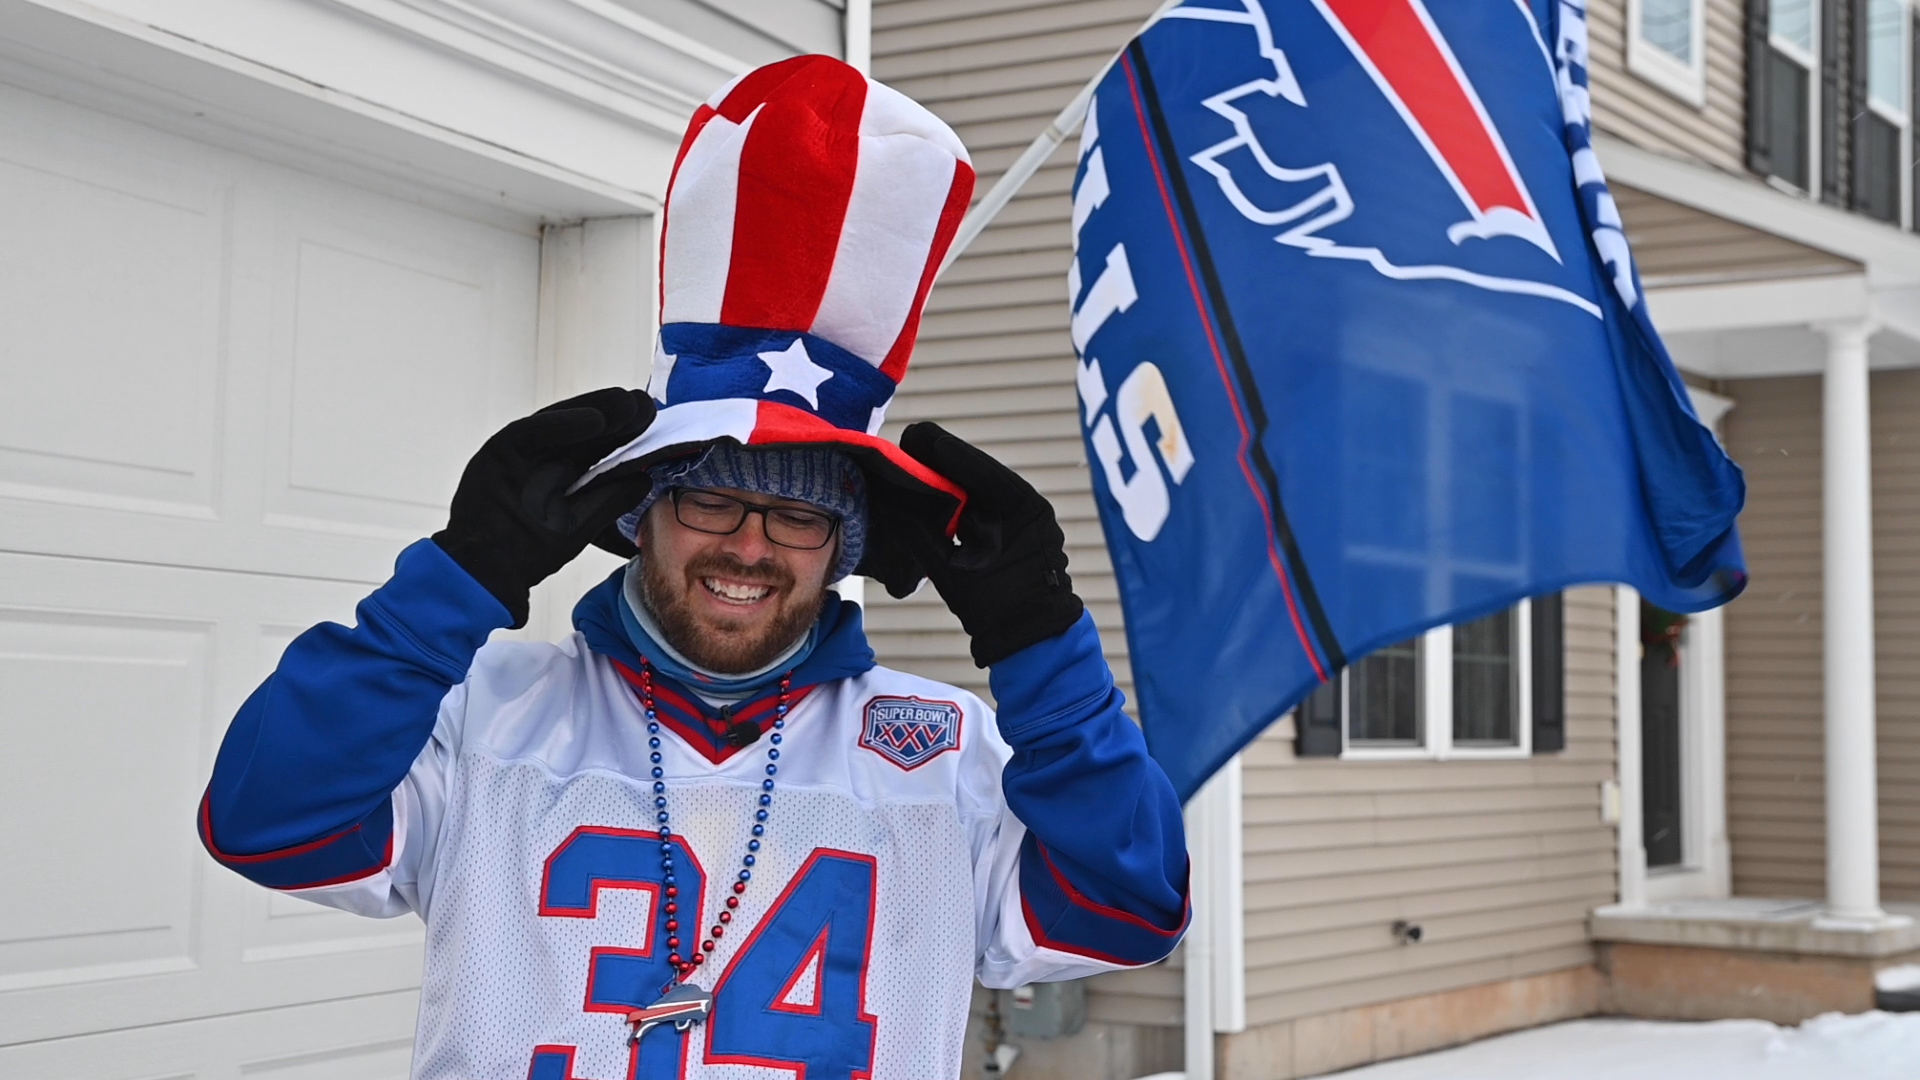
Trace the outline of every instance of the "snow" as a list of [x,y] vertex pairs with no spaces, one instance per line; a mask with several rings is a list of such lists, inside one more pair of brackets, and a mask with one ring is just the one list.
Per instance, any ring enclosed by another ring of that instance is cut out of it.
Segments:
[[1871,1012],[1853,1015],[1829,1013],[1788,1029],[1760,1020],[1728,1020],[1699,1023],[1598,1019],[1574,1021],[1493,1038],[1460,1047],[1338,1073],[1338,1080],[1737,1080],[1913,1080],[1920,1075],[1920,1013]]
[[1878,990],[1888,992],[1920,991],[1920,964],[1906,964],[1883,969],[1876,974],[1875,984]]

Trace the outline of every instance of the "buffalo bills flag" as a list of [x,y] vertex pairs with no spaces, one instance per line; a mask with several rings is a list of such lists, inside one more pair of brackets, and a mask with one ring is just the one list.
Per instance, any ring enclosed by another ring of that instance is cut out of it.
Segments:
[[1585,12],[1579,0],[1188,0],[1142,32],[1100,82],[1084,124],[1073,199],[1072,323],[1084,433],[1105,531],[1121,589],[1141,713],[1151,747],[1185,797],[1270,723],[1353,660],[1435,626],[1469,620],[1577,583],[1626,582],[1662,607],[1691,612],[1729,601],[1746,581],[1734,520],[1744,501],[1743,477],[1702,424],[1650,320],[1617,213],[1590,145]]

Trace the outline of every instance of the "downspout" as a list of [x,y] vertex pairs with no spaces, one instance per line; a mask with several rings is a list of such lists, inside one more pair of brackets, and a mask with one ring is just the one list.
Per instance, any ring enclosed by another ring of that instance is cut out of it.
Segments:
[[[863,74],[871,75],[872,47],[872,0],[845,0],[846,4],[843,21],[843,48],[844,60]],[[842,599],[858,604],[864,609],[867,578],[855,575],[850,575],[834,585],[834,589]]]
[[844,36],[844,60],[863,74],[871,75],[872,45],[872,0],[847,0],[843,20]]
[[1241,757],[1235,756],[1200,789],[1187,806],[1192,916],[1184,950],[1185,1080],[1214,1080],[1215,1035],[1245,1030],[1243,793]]

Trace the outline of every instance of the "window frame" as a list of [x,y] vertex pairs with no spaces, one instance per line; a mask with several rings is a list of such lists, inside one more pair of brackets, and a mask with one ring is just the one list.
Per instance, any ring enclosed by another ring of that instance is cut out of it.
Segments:
[[1825,43],[1823,39],[1823,22],[1827,0],[1810,0],[1810,51],[1780,35],[1769,26],[1767,35],[1769,48],[1806,72],[1807,81],[1806,145],[1803,149],[1806,159],[1807,184],[1804,190],[1776,174],[1769,174],[1764,178],[1768,184],[1790,193],[1818,200],[1823,179],[1822,122],[1823,97],[1821,55]]
[[[1904,54],[1902,58],[1902,84],[1896,96],[1904,105],[1897,110],[1876,100],[1869,88],[1865,96],[1866,110],[1895,128],[1898,175],[1895,221],[1890,223],[1911,231],[1915,223],[1913,211],[1914,169],[1914,13],[1912,0],[1896,0],[1903,14],[1899,45]],[[1866,55],[1858,59],[1865,64],[1872,54],[1869,36]],[[1862,7],[1870,19],[1871,0]],[[1859,151],[1856,147],[1856,164]]]
[[1423,738],[1417,743],[1354,743],[1350,737],[1351,688],[1348,680],[1351,668],[1341,670],[1340,715],[1338,719],[1341,743],[1338,760],[1376,761],[1514,760],[1532,757],[1533,726],[1532,602],[1525,599],[1513,606],[1515,741],[1505,746],[1464,745],[1454,742],[1453,691],[1453,626],[1441,626],[1420,636],[1416,652],[1418,727]]
[[1645,0],[1628,0],[1627,25],[1627,67],[1630,72],[1644,81],[1697,109],[1706,105],[1705,18],[1706,0],[1690,0],[1691,62],[1684,62],[1644,38],[1642,31]]

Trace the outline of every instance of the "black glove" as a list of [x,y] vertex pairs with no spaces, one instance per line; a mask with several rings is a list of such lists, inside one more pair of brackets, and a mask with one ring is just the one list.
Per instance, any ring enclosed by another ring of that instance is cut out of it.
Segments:
[[1063,535],[1049,501],[1018,474],[982,451],[929,421],[911,425],[902,433],[901,446],[910,455],[963,488],[968,497],[958,525],[957,544],[947,540],[939,523],[922,522],[910,535],[914,554],[942,597],[970,636],[973,659],[984,668],[1025,648],[1065,632],[1080,618],[1085,606],[1071,588]]
[[655,405],[645,391],[607,388],[555,403],[510,424],[488,439],[466,467],[451,505],[448,526],[431,538],[510,611],[515,628],[526,624],[530,589],[580,554],[595,535],[637,506],[650,489],[651,480],[637,462],[616,467],[571,495],[566,492],[596,461],[642,434],[655,418]]

